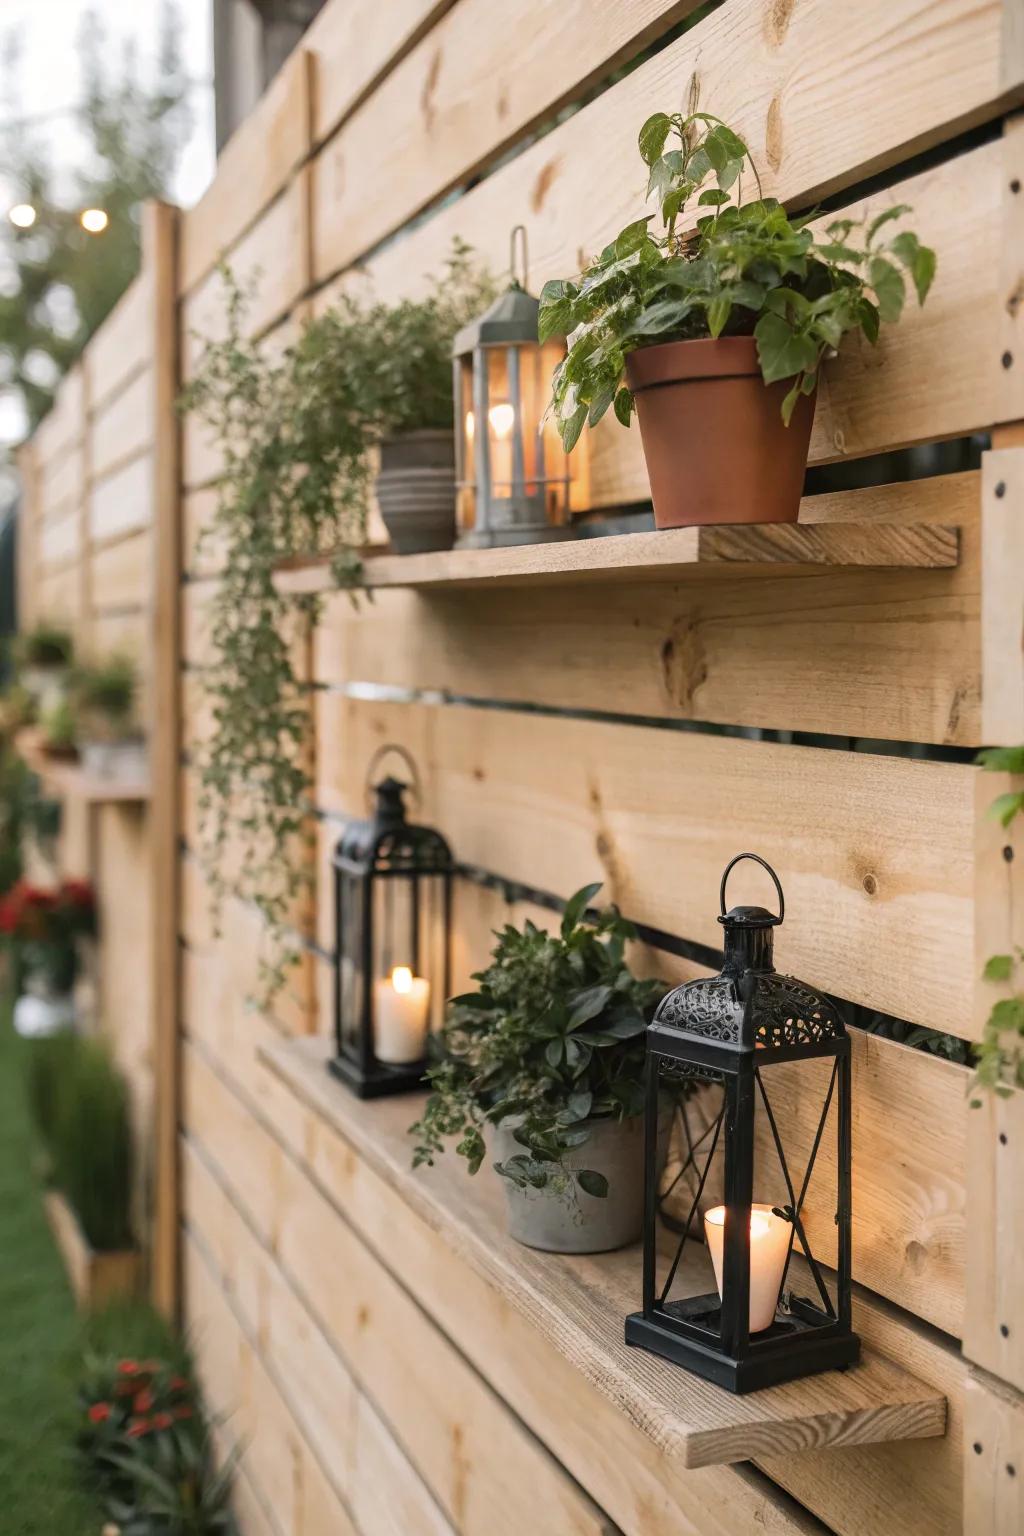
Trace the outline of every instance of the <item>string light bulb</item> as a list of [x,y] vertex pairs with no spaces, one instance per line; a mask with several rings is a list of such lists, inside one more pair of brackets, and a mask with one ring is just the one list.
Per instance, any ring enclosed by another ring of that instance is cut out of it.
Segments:
[[96,208],[87,208],[80,214],[80,222],[83,229],[87,232],[93,234],[99,234],[107,229],[109,222],[109,217],[104,210]]
[[23,203],[15,205],[10,208],[8,216],[11,223],[20,229],[27,229],[33,226],[37,218],[37,210],[30,204]]

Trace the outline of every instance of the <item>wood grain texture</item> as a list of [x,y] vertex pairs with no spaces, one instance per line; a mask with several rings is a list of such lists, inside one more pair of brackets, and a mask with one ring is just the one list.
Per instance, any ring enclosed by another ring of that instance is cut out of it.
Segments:
[[316,142],[324,140],[361,99],[367,95],[399,57],[448,10],[455,0],[390,0],[385,8],[372,0],[351,0],[345,4],[326,5],[318,14],[303,40],[316,60],[313,123]]
[[[94,409],[90,426],[90,470],[93,477],[101,476],[147,449],[152,442],[155,428],[154,413],[155,404],[153,371],[151,365],[146,365],[102,408]],[[143,317],[148,322],[152,313],[152,300]]]
[[90,341],[86,355],[86,366],[89,377],[91,410],[97,415],[104,411],[112,396],[126,387],[129,380],[152,360],[152,340],[149,318],[155,299],[150,273],[144,264],[139,275],[123,295],[108,318]]
[[179,295],[188,294],[231,249],[288,181],[310,149],[313,54],[304,46],[295,49],[270,83],[262,98],[238,127],[218,156],[217,173],[197,204],[183,214],[177,281]]
[[[642,582],[682,579],[689,573],[805,573],[810,568],[951,568],[959,559],[959,540],[956,528],[928,525],[835,523],[686,528],[584,539],[498,550],[454,550],[415,555],[376,555],[365,560],[364,573],[367,588],[498,588],[617,581],[625,577]],[[313,563],[284,566],[276,579],[280,590],[297,594],[336,590],[328,556]]]
[[982,481],[982,740],[989,745],[1014,745],[1024,741],[1024,447],[999,449],[984,455]]
[[1024,1241],[1024,1094],[1019,1088],[1005,1099],[983,1090],[973,1095],[982,1102],[967,1115],[967,1185],[969,1193],[967,1232],[966,1301],[963,1347],[966,1356],[1005,1382],[1024,1391],[1024,1328],[1021,1324],[1020,1255]]
[[37,429],[33,439],[41,464],[53,462],[74,443],[80,441],[83,433],[85,413],[84,402],[84,370],[80,361],[71,367],[60,381],[52,407]]
[[[790,917],[777,947],[781,966],[847,999],[934,1027],[964,1032],[973,998],[974,770],[963,766],[721,738],[642,726],[462,707],[377,703],[325,694],[317,695],[318,801],[323,808],[361,815],[364,765],[381,742],[402,742],[418,764],[424,787],[423,816],[445,830],[459,859],[565,897],[585,882],[604,877],[604,894],[636,921],[718,947],[717,892],[721,869],[740,847],[760,851],[782,874]],[[740,879],[740,895],[756,883]]]
[[[1001,60],[1003,6],[968,0],[946,5],[938,25],[933,8],[922,0],[860,6],[846,15],[823,1],[781,11],[767,0],[747,0],[742,6],[712,15],[603,94],[571,123],[590,115],[588,142],[602,153],[576,157],[554,133],[541,141],[546,155],[572,167],[577,188],[587,176],[601,189],[592,202],[616,229],[637,213],[610,207],[619,188],[640,187],[635,133],[651,110],[677,108],[692,77],[698,77],[702,105],[728,121],[752,148],[767,193],[809,204],[990,113],[1007,91]],[[436,197],[477,167],[615,58],[662,6],[635,3],[611,8],[587,0],[539,9],[533,0],[512,0],[496,27],[485,0],[462,0],[402,62],[324,148],[316,164],[318,281],[349,265]],[[900,79],[899,103],[889,103],[887,81]],[[837,58],[857,58],[857,69],[835,69]],[[581,227],[576,236],[587,249],[600,248]]]
[[1024,789],[1024,779],[986,771],[977,775],[975,801],[974,949],[974,985],[969,1037],[980,1040],[995,1001],[1014,995],[1019,988],[1012,977],[1004,983],[986,980],[982,974],[991,955],[1013,955],[1024,942],[1024,826],[1019,817],[1006,829],[990,811],[999,795]]
[[110,539],[149,525],[153,519],[153,460],[151,452],[147,451],[105,476],[94,481],[89,492],[88,515],[89,539],[94,542]]
[[[286,1163],[285,1217],[277,1250],[269,1254],[234,1208],[226,1184],[222,1206],[210,1201],[219,1226],[209,1239],[228,1258],[222,1281],[248,1313],[247,1326],[259,1334],[262,1355],[282,1385],[286,1399],[324,1463],[336,1467],[358,1515],[368,1476],[345,1477],[353,1431],[349,1416],[368,1396],[388,1434],[398,1443],[438,1505],[440,1515],[466,1536],[511,1536],[526,1528],[548,1536],[603,1536],[610,1532],[608,1521],[457,1352],[404,1289],[337,1216],[295,1163]],[[207,1229],[197,1212],[196,1229],[207,1242]],[[445,1381],[443,1404],[437,1397],[437,1382]],[[252,1277],[264,1279],[257,1298]],[[197,1175],[195,1155],[190,1165],[190,1181]],[[217,1168],[215,1182],[223,1183],[225,1172]],[[500,1443],[502,1456],[489,1454]]]
[[131,607],[148,608],[152,599],[154,531],[146,526],[98,549],[90,558],[90,584],[91,608],[94,613],[112,609],[120,611]]
[[1024,1399],[983,1373],[971,1372],[965,1394],[964,1457],[965,1486],[963,1536],[1016,1536],[1024,1527],[1024,1484],[1020,1473],[1024,1464]]
[[[493,1181],[482,1181],[469,1192],[465,1174],[448,1160],[415,1176],[408,1173],[410,1104],[378,1104],[372,1118],[361,1115],[357,1106],[349,1119],[347,1096],[331,1095],[322,1042],[310,1041],[270,1053],[269,1059],[311,1107],[330,1116],[377,1171],[406,1192],[406,1198],[440,1229],[457,1252],[500,1287],[511,1307],[531,1317],[585,1377],[600,1388],[661,1449],[690,1468],[833,1444],[853,1444],[942,1434],[945,1424],[945,1403],[937,1393],[869,1353],[857,1368],[736,1398],[622,1343],[622,1318],[636,1303],[638,1280],[637,1253],[620,1255],[613,1266],[605,1256],[574,1258],[525,1250],[506,1234],[503,1198]],[[702,1270],[691,1282],[695,1290],[707,1279]]]

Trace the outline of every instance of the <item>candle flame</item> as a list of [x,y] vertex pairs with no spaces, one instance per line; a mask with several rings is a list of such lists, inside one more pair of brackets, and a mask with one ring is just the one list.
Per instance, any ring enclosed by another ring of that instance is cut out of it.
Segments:
[[412,991],[413,975],[412,970],[406,966],[397,966],[392,969],[391,978],[392,985],[396,993],[407,994]]
[[[771,1218],[766,1214],[757,1210],[752,1210],[750,1220],[750,1234],[752,1238],[764,1236],[771,1228]],[[716,1226],[725,1226],[726,1210],[724,1206],[719,1206],[708,1211],[705,1216],[705,1221]]]
[[500,402],[490,408],[488,414],[489,423],[496,436],[500,439],[505,438],[512,429],[515,419],[515,410],[512,404],[507,402]]

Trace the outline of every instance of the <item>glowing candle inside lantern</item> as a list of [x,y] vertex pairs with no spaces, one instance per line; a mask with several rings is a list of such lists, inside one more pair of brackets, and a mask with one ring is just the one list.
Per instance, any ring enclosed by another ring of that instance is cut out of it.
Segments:
[[489,408],[488,415],[490,434],[491,480],[496,489],[500,487],[501,494],[507,497],[511,494],[512,470],[512,432],[515,422],[515,409],[510,402],[499,402]]
[[[788,1252],[792,1228],[790,1223],[775,1214],[769,1205],[751,1205],[750,1226],[750,1266],[749,1329],[751,1333],[762,1331],[773,1323]],[[726,1213],[726,1207],[721,1205],[710,1209],[704,1216],[706,1242],[711,1256],[717,1287],[721,1298],[723,1279],[723,1254]]]
[[426,978],[416,977],[408,966],[395,966],[389,977],[375,982],[375,1054],[380,1061],[392,1064],[404,1064],[417,1061],[424,1057],[428,1025],[430,985]]

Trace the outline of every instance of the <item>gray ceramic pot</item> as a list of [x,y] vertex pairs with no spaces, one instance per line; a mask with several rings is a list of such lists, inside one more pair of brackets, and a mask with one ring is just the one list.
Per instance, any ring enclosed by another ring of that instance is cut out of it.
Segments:
[[[574,1182],[574,1197],[551,1190],[524,1190],[502,1177],[508,1204],[510,1233],[518,1242],[533,1248],[560,1253],[595,1253],[620,1248],[638,1239],[642,1229],[644,1116],[627,1120],[599,1119],[589,1122],[590,1136],[584,1144],[566,1154],[565,1165],[572,1169],[592,1169],[605,1175],[610,1186],[606,1198],[591,1197]],[[512,1122],[507,1121],[495,1128],[492,1144],[493,1161],[502,1161],[524,1150],[514,1139]]]
[[455,477],[453,432],[424,430],[386,441],[381,446],[381,465],[376,484],[378,504],[393,547],[398,554],[411,554],[452,548],[455,536]]

